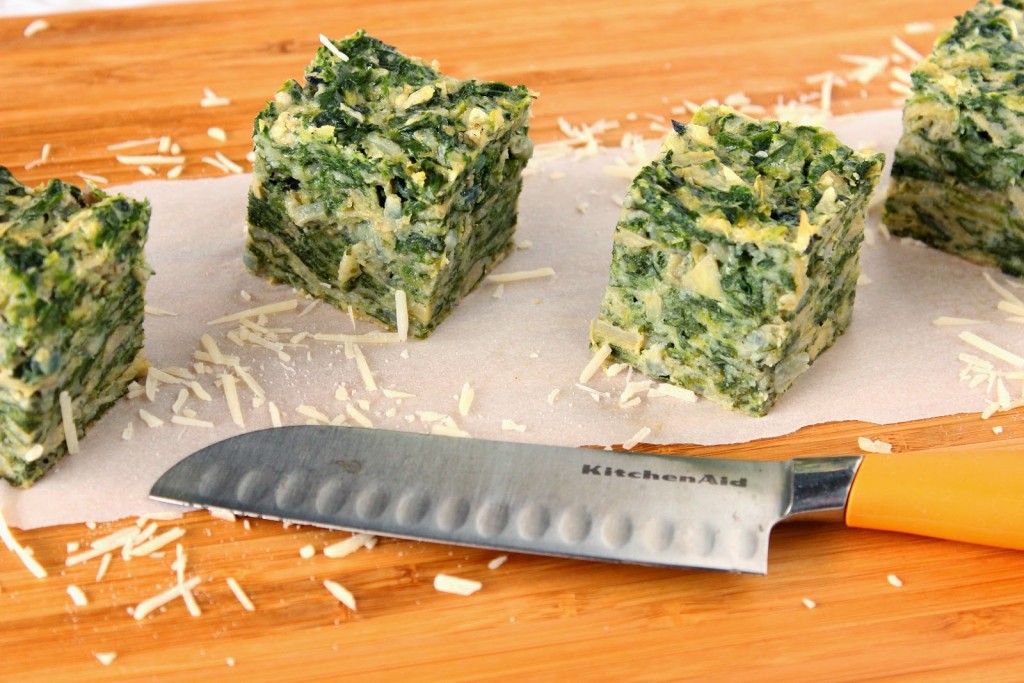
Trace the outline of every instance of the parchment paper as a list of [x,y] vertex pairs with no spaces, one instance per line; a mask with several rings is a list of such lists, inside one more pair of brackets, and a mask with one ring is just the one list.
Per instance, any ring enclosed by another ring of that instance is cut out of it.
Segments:
[[[241,262],[248,175],[195,181],[137,183],[120,189],[133,197],[149,197],[154,207],[147,255],[156,272],[148,285],[147,302],[176,316],[146,316],[146,354],[155,367],[192,367],[201,334],[209,333],[225,353],[238,356],[278,408],[285,424],[302,424],[309,418],[295,411],[302,404],[354,424],[346,403],[380,428],[429,432],[438,413],[450,416],[457,427],[476,437],[569,445],[622,443],[647,426],[649,443],[731,443],[785,434],[807,425],[849,419],[889,423],[985,408],[986,385],[971,388],[959,378],[961,352],[978,353],[956,338],[961,328],[932,325],[937,316],[983,318],[992,322],[971,330],[1021,354],[1021,328],[994,311],[999,297],[983,277],[984,269],[914,243],[878,237],[862,249],[862,270],[871,283],[859,287],[853,325],[796,383],[766,418],[750,418],[707,402],[641,396],[640,404],[622,409],[619,398],[627,382],[644,379],[626,372],[610,377],[600,370],[589,383],[599,400],[576,384],[589,358],[588,324],[598,311],[610,261],[611,236],[628,181],[605,173],[621,150],[613,149],[587,159],[548,159],[538,162],[524,184],[518,239],[533,244],[512,254],[497,272],[509,272],[551,266],[556,277],[505,284],[500,299],[487,283],[468,296],[428,340],[388,345],[360,345],[380,389],[369,392],[342,345],[306,338],[284,349],[288,360],[261,346],[238,347],[224,336],[238,324],[207,325],[210,320],[254,306],[297,298],[288,287],[270,284],[245,272]],[[147,500],[148,489],[163,471],[198,448],[242,431],[272,426],[268,404],[253,406],[253,394],[240,382],[245,427],[233,424],[215,373],[196,376],[213,400],[190,396],[184,405],[215,428],[181,426],[169,422],[180,386],[161,384],[154,402],[144,397],[120,401],[81,441],[81,453],[67,458],[33,488],[22,492],[0,484],[0,502],[11,523],[23,528],[84,521],[102,521],[173,508]],[[380,329],[367,321],[354,325],[346,313],[321,304],[301,316],[310,301],[302,298],[294,311],[268,316],[283,343],[300,333],[363,333]],[[836,122],[832,126],[849,145],[869,144],[890,155],[900,130],[899,111],[872,112]],[[459,415],[459,394],[467,382],[476,393],[468,416]],[[138,415],[141,408],[166,421],[161,427],[149,428]],[[1020,284],[989,270],[996,280],[1012,288]],[[383,389],[403,391],[414,397],[388,398]],[[877,233],[877,206],[868,229]],[[348,401],[335,397],[343,385]]]

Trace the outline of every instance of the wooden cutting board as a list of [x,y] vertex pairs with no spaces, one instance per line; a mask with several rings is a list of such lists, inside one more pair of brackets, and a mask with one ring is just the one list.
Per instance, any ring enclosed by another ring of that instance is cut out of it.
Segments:
[[[0,679],[11,680],[386,680],[552,679],[585,680],[1020,680],[1024,669],[1024,555],[1011,551],[810,524],[784,526],[773,533],[769,577],[623,566],[514,555],[496,569],[487,568],[493,552],[391,540],[341,559],[299,556],[304,545],[319,550],[347,534],[260,521],[231,523],[198,513],[160,523],[161,530],[180,525],[201,616],[190,617],[180,599],[141,621],[127,610],[173,583],[173,554],[114,561],[99,582],[96,561],[64,569],[69,543],[83,543],[131,523],[72,525],[16,533],[51,575],[36,580],[12,553],[0,552]],[[49,29],[26,39],[27,19],[0,19],[0,161],[29,184],[55,176],[80,183],[80,170],[121,184],[142,178],[137,168],[118,164],[107,144],[171,134],[190,159],[182,177],[216,176],[223,172],[198,160],[219,150],[243,165],[253,115],[285,79],[299,75],[315,49],[319,32],[338,37],[360,27],[412,54],[438,59],[450,74],[526,83],[541,93],[532,130],[538,142],[559,139],[557,116],[578,123],[609,119],[650,136],[648,117],[627,118],[630,112],[668,114],[672,105],[742,92],[760,106],[816,91],[807,75],[849,69],[839,54],[890,55],[894,34],[924,53],[939,30],[971,4],[966,0],[863,0],[853,3],[777,0],[503,3],[442,0],[377,3],[254,0],[52,16]],[[901,451],[947,447],[1024,449],[1023,411],[982,419],[977,415],[954,415],[898,425],[825,424],[780,438],[719,447],[681,446],[639,449],[768,459],[855,452],[859,435],[885,440]],[[832,107],[836,114],[894,106],[889,74],[834,89]],[[431,583],[439,571],[479,580],[485,587],[470,598],[437,593]],[[326,578],[344,584],[359,601],[356,613],[340,605],[322,586]],[[251,598],[256,610],[245,610],[225,581],[232,576]],[[231,100],[227,107],[202,108],[204,86]],[[65,591],[71,583],[84,589],[89,604],[78,608]],[[24,171],[46,143],[52,145],[49,162]],[[226,144],[207,137],[211,125],[227,131]],[[923,33],[907,33],[908,22],[933,22]],[[96,653],[116,653],[110,665],[99,663]]]

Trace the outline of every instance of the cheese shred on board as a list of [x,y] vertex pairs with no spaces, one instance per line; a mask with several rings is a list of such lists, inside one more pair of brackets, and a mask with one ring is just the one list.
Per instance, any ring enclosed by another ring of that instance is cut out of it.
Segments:
[[170,588],[152,597],[141,602],[133,609],[132,614],[133,618],[140,621],[154,611],[176,599],[183,596],[185,592],[189,592],[199,584],[201,580],[199,577],[195,577],[181,584],[176,584]]
[[356,601],[352,593],[342,585],[332,580],[324,580],[323,584],[328,591],[340,602],[352,611],[357,611]]
[[441,573],[435,576],[434,583],[434,587],[437,591],[442,592],[465,596],[473,595],[482,588],[482,583],[478,581],[462,578]]
[[252,272],[292,286],[344,310],[351,309],[405,335],[399,307],[407,305],[408,335],[425,338],[513,248],[522,173],[533,149],[527,134],[530,106],[535,95],[523,86],[455,79],[442,74],[424,60],[404,55],[360,30],[341,40],[321,39],[322,44],[305,74],[305,84],[290,79],[258,115],[254,127],[255,158],[248,210],[248,237],[244,261]]

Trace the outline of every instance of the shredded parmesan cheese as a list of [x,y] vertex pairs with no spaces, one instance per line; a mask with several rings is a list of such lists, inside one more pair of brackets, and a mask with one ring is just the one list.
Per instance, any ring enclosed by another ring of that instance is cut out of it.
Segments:
[[364,355],[358,344],[352,344],[352,350],[358,369],[366,390],[373,392],[377,391],[377,385]]
[[101,581],[104,577],[112,560],[112,554],[109,551],[102,556],[97,572],[95,580],[97,582]]
[[240,174],[244,172],[244,169],[221,152],[217,151],[215,154],[217,160],[231,173]]
[[957,326],[974,325],[987,324],[988,321],[982,320],[944,316],[940,316],[932,321],[932,324],[936,326]]
[[324,580],[323,584],[328,591],[340,602],[352,611],[356,611],[357,608],[355,599],[351,592],[335,581],[328,580]]
[[468,596],[478,591],[482,588],[482,583],[478,581],[447,575],[442,573],[435,576],[434,583],[434,587],[437,591],[459,595]]
[[813,609],[817,606],[815,601],[809,598],[803,598],[802,601],[804,605],[807,609]]
[[514,421],[510,419],[503,419],[501,422],[501,429],[504,431],[515,431],[521,433],[526,431],[526,425],[518,424]]
[[366,428],[373,428],[373,422],[366,415],[361,412],[351,403],[347,403],[345,406],[345,410],[349,417],[351,417],[359,426]]
[[104,666],[108,666],[117,658],[117,653],[113,652],[97,652],[93,654],[97,660]]
[[126,165],[137,166],[169,165],[173,166],[185,163],[185,156],[176,155],[166,155],[156,154],[154,155],[116,155],[117,161]]
[[957,336],[963,341],[986,353],[1006,362],[1015,367],[1021,368],[1024,367],[1024,358],[1017,355],[992,343],[969,331],[963,331]]
[[109,181],[106,177],[98,175],[86,173],[79,170],[76,174],[85,181],[90,182],[97,184],[108,184]]
[[923,60],[924,56],[919,52],[903,40],[897,36],[893,36],[891,42],[894,49],[899,53],[908,59],[911,63],[915,64]]
[[172,423],[183,426],[206,428],[212,428],[215,426],[213,422],[194,418],[184,414],[180,415],[174,415],[170,418]]
[[648,427],[643,427],[634,434],[630,439],[623,443],[623,448],[626,450],[630,450],[634,448],[651,433],[651,429]]
[[249,597],[233,577],[229,577],[226,581],[232,592],[246,611],[255,611],[255,606]]
[[195,577],[181,584],[177,584],[166,590],[148,599],[141,602],[133,609],[132,614],[133,618],[137,620],[141,620],[157,609],[169,603],[178,597],[182,597],[185,591],[190,591],[200,583],[200,578]]
[[459,414],[464,417],[469,415],[475,396],[475,390],[472,388],[467,381],[462,387],[459,398]]
[[139,409],[139,417],[151,428],[155,428],[164,424],[163,420],[144,409]]
[[30,447],[22,456],[23,461],[29,463],[36,461],[44,454],[44,447],[40,444],[37,443]]
[[870,453],[885,454],[892,453],[892,444],[879,440],[872,440],[866,437],[858,437],[858,446],[863,452]]
[[888,574],[887,579],[888,583],[894,587],[898,588],[903,586],[902,580],[897,576],[893,574]]
[[224,508],[214,507],[208,507],[207,510],[211,517],[219,520],[233,523],[237,521],[236,515],[232,512]]
[[50,28],[50,24],[47,20],[39,18],[32,21],[23,29],[23,36],[27,38],[35,35]]
[[508,559],[508,555],[501,555],[492,559],[487,565],[489,570],[495,570],[502,566]]
[[612,351],[610,345],[606,343],[601,346],[594,354],[581,372],[579,378],[579,383],[584,384],[589,381],[597,370],[611,354]]
[[206,131],[209,137],[220,142],[225,142],[227,138],[226,133],[222,128],[216,127],[211,127]]
[[261,315],[267,315],[294,310],[298,304],[298,300],[292,299],[259,306],[251,308],[218,318],[207,322],[207,325],[215,325],[230,322],[235,322],[247,318],[255,318]]
[[409,318],[406,292],[402,290],[395,290],[396,324],[397,332],[399,340],[403,342],[408,339]]
[[325,35],[321,33],[319,39],[323,46],[341,61],[349,61],[348,56],[344,53]]
[[175,527],[143,543],[132,548],[129,554],[134,557],[146,556],[175,541],[185,535],[185,529],[181,527]]
[[310,544],[308,544],[300,548],[299,553],[300,557],[304,559],[309,559],[313,557],[316,552],[314,546]]
[[209,88],[204,88],[204,96],[200,102],[200,106],[205,108],[212,107],[225,106],[230,105],[231,100],[225,97],[218,96],[216,93]]
[[21,545],[14,537],[6,521],[4,514],[0,510],[0,539],[4,542],[5,546],[17,556],[34,576],[41,579],[47,577],[47,572],[38,561],[34,559],[33,554],[30,548]]
[[355,533],[348,538],[342,541],[335,543],[324,548],[323,553],[326,557],[334,559],[345,557],[366,546],[374,538],[371,534],[361,533]]
[[240,427],[245,427],[245,422],[242,413],[237,391],[237,381],[235,376],[225,373],[220,376],[222,387],[231,417],[234,424]]
[[554,269],[550,267],[543,267],[531,270],[519,271],[500,274],[492,274],[487,276],[487,281],[494,284],[516,282],[525,280],[542,278],[556,275]]
[[29,170],[45,163],[50,159],[51,146],[49,143],[45,143],[41,149],[40,158],[25,164],[24,169]]
[[82,589],[76,585],[72,584],[67,587],[66,591],[75,606],[86,606],[88,603],[87,597]]

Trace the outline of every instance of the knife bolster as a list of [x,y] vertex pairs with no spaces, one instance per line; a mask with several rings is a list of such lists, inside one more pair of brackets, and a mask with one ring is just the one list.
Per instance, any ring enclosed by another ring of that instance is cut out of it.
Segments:
[[863,459],[861,455],[806,458],[799,458],[791,460],[792,490],[789,509],[784,517],[784,521],[817,521],[842,522],[848,498],[854,479]]

